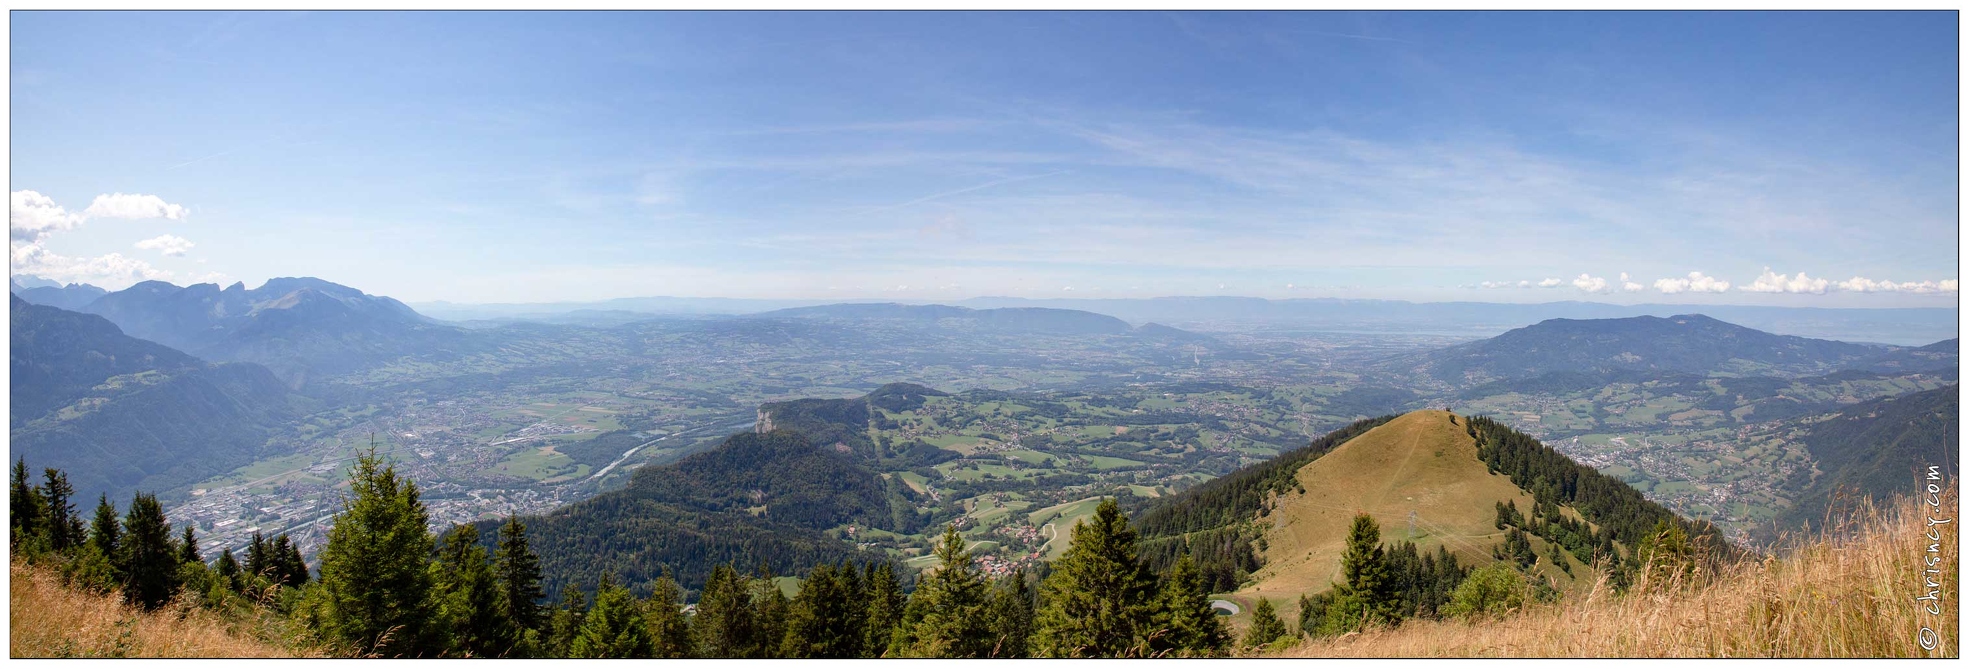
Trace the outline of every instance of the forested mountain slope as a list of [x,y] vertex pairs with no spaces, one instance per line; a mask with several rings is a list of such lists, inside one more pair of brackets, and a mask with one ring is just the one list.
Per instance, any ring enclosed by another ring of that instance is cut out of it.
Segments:
[[1817,476],[1799,484],[1799,499],[1773,526],[1793,533],[1818,525],[1831,505],[1847,505],[1861,497],[1878,501],[1917,493],[1923,484],[1927,466],[1936,466],[1946,480],[1953,480],[1960,471],[1956,448],[1959,441],[1959,386],[1953,386],[1864,402],[1827,414],[1798,419],[1792,423],[1801,432],[1792,438],[1802,442],[1811,454]]
[[311,408],[312,400],[291,393],[264,366],[242,363],[212,365],[165,346],[127,336],[101,317],[28,304],[16,297],[11,302],[10,388],[12,453],[69,472],[78,493],[87,498],[103,492],[117,498],[137,489],[153,491],[189,484],[266,456],[269,436]]
[[821,532],[842,524],[897,530],[910,530],[917,521],[908,488],[875,474],[850,454],[810,441],[807,435],[789,430],[734,434],[717,447],[670,465],[639,469],[628,486],[527,521],[538,537],[535,544],[554,590],[567,581],[590,586],[606,574],[635,589],[645,588],[667,570],[687,588],[699,588],[714,567],[730,562],[746,571],[763,565],[780,573],[803,572],[815,565],[857,556],[852,545]]

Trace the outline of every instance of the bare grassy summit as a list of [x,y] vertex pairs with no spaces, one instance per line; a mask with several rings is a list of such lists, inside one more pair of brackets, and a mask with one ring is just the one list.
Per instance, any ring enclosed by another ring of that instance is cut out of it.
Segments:
[[[1323,591],[1341,579],[1341,557],[1354,515],[1366,512],[1380,525],[1385,542],[1413,541],[1424,553],[1445,547],[1467,566],[1493,563],[1492,548],[1503,541],[1506,531],[1496,527],[1496,504],[1509,503],[1529,513],[1536,500],[1504,475],[1491,472],[1478,455],[1476,443],[1463,424],[1464,418],[1439,409],[1410,412],[1352,439],[1297,471],[1297,479],[1304,492],[1291,493],[1274,500],[1266,521],[1264,567],[1253,574],[1253,582],[1230,597],[1252,605],[1261,597],[1271,599],[1288,619],[1296,615],[1298,595]],[[1542,558],[1534,569],[1564,589],[1572,586],[1575,578]],[[1568,556],[1581,580],[1591,579],[1592,569]],[[1541,556],[1549,549],[1542,538],[1530,538]]]

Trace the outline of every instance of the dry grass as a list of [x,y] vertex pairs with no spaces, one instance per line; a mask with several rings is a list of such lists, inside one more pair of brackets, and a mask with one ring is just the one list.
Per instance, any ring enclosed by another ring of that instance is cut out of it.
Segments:
[[[1930,615],[1917,598],[1927,594],[1928,504],[1912,498],[1884,509],[1862,507],[1841,527],[1811,541],[1797,543],[1787,556],[1723,566],[1701,587],[1667,584],[1639,585],[1629,594],[1610,598],[1603,590],[1489,621],[1411,621],[1393,629],[1376,630],[1331,640],[1308,640],[1282,654],[1309,657],[1958,657],[1958,548],[1955,522],[1939,525],[1941,615]],[[1944,493],[1937,519],[1953,519],[1957,508],[1954,490]],[[1939,632],[1939,643],[1930,651],[1917,644],[1917,632],[1925,626]]]
[[235,632],[232,625],[211,612],[183,606],[168,606],[149,614],[123,604],[115,594],[99,595],[65,588],[58,574],[45,567],[31,567],[15,559],[10,566],[10,656],[15,658],[82,657],[217,658],[228,657],[288,657],[313,655],[259,640]]

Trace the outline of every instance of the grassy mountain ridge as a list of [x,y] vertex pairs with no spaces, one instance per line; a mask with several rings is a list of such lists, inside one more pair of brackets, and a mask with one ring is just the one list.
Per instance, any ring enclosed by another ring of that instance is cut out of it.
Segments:
[[[1145,552],[1164,563],[1187,551],[1200,562],[1216,589],[1249,606],[1262,596],[1293,609],[1292,598],[1325,590],[1336,578],[1353,515],[1366,512],[1380,524],[1386,543],[1413,542],[1421,553],[1445,549],[1466,565],[1492,562],[1510,534],[1522,530],[1536,557],[1526,563],[1528,570],[1562,585],[1590,577],[1596,560],[1629,557],[1645,532],[1661,521],[1672,522],[1720,550],[1728,551],[1714,527],[1680,518],[1621,482],[1576,463],[1539,442],[1487,418],[1470,419],[1442,410],[1421,410],[1402,415],[1361,421],[1317,439],[1310,445],[1152,503],[1141,514]],[[1509,505],[1518,517],[1505,527],[1498,507]]]

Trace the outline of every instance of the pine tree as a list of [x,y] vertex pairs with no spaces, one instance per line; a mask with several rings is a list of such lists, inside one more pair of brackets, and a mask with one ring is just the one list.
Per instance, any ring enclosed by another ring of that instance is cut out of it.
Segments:
[[90,529],[89,542],[102,557],[109,563],[113,581],[121,583],[124,575],[119,565],[122,552],[122,528],[115,506],[107,500],[106,495],[102,495],[95,510]]
[[897,629],[907,602],[892,563],[884,561],[865,565],[862,587],[865,601],[865,612],[862,625],[863,634],[862,657],[883,657]]
[[1076,524],[1068,550],[1052,565],[1053,572],[1041,586],[1043,606],[1037,616],[1033,654],[1048,657],[1119,657],[1147,655],[1156,609],[1156,582],[1146,562],[1137,557],[1136,535],[1114,499],[1106,499],[1098,506],[1092,520]]
[[767,658],[779,656],[785,642],[790,604],[770,570],[762,566],[752,584],[752,598],[756,631],[756,647],[752,649],[752,657]]
[[545,596],[541,586],[542,572],[538,556],[530,550],[524,524],[516,517],[509,517],[508,522],[501,527],[496,555],[496,572],[500,593],[499,603],[506,617],[518,631],[539,630],[544,622],[539,601]]
[[1346,550],[1342,557],[1342,570],[1345,580],[1344,594],[1358,599],[1365,613],[1367,623],[1386,623],[1395,621],[1397,601],[1381,542],[1380,528],[1370,515],[1357,514],[1351,527]]
[[989,610],[991,619],[992,647],[989,657],[1004,658],[1024,658],[1029,656],[1029,641],[1035,615],[1033,597],[1023,572],[1015,572],[1001,579],[991,592]]
[[287,535],[283,533],[263,546],[264,569],[272,582],[283,587],[297,587],[305,582],[308,577],[305,563],[299,560],[298,551],[293,545]]
[[484,549],[478,542],[478,532],[472,525],[457,525],[445,534],[439,546],[435,584],[443,613],[452,633],[451,647],[458,652],[473,657],[504,657],[517,637],[499,602],[500,592]]
[[30,480],[23,456],[13,466],[11,483],[9,512],[12,535],[17,543],[31,541],[47,532],[44,522],[48,511],[42,492]]
[[279,583],[278,575],[274,573],[272,562],[269,558],[268,545],[261,533],[257,531],[251,535],[247,549],[244,567],[250,579],[255,578],[265,579],[270,582]]
[[284,533],[280,538],[280,543],[286,546],[282,561],[284,578],[290,587],[301,587],[310,581],[310,574],[306,563],[299,550],[297,545],[286,542],[287,537]]
[[691,656],[690,622],[683,610],[683,592],[667,572],[654,583],[652,594],[645,604],[645,613],[652,643],[652,657],[663,659],[687,658]]
[[217,565],[217,571],[220,576],[227,581],[228,585],[234,589],[238,589],[241,572],[241,567],[231,551],[228,547],[222,553]]
[[124,600],[147,609],[155,609],[175,595],[180,585],[178,551],[172,541],[169,524],[166,520],[160,504],[153,495],[138,493],[134,497],[124,523],[125,534],[120,562],[126,583]]
[[85,538],[83,522],[75,510],[72,499],[74,491],[65,474],[60,470],[47,467],[44,471],[44,489],[48,517],[46,522],[51,546],[55,551],[66,551],[80,544]]
[[1202,576],[1189,556],[1184,554],[1164,581],[1158,615],[1156,619],[1158,634],[1150,647],[1161,654],[1188,657],[1213,657],[1222,655],[1230,645],[1229,633],[1211,606]]
[[910,597],[888,653],[898,657],[942,658],[973,658],[989,656],[993,645],[989,617],[986,613],[988,585],[973,565],[965,542],[954,526],[947,526],[936,552],[940,565],[922,576],[915,593]]
[[191,524],[187,523],[184,529],[183,536],[178,546],[179,550],[178,560],[182,564],[203,564],[194,530]]
[[1289,636],[1290,632],[1284,623],[1276,614],[1275,608],[1268,599],[1261,597],[1258,604],[1254,607],[1252,623],[1242,644],[1249,649],[1268,645],[1277,640]]
[[694,656],[702,658],[741,658],[754,657],[754,651],[759,647],[751,603],[749,579],[741,575],[728,563],[713,568],[700,594],[691,627]]
[[589,609],[569,646],[568,658],[648,658],[653,656],[653,646],[649,628],[639,604],[626,588],[615,584],[611,578],[605,578],[598,587],[594,605]]
[[428,638],[436,612],[432,595],[432,578],[427,566],[434,542],[427,528],[428,516],[414,483],[399,477],[393,466],[385,466],[372,449],[358,458],[350,479],[352,497],[345,502],[328,533],[328,541],[321,553],[320,579],[327,605],[323,629],[331,638],[383,656],[433,656],[442,650]]
[[583,593],[571,583],[563,588],[560,600],[549,619],[544,650],[549,657],[567,657],[574,638],[579,634],[588,607]]
[[853,590],[855,568],[845,564],[838,568],[822,563],[812,569],[792,602],[788,617],[786,641],[781,655],[793,658],[851,658],[860,657],[864,638],[865,604]]

